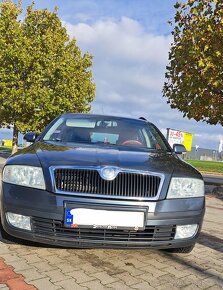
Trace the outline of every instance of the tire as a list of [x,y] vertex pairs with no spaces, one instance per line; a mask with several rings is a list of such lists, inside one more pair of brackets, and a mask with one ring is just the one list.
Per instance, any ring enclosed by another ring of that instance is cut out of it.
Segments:
[[13,237],[8,234],[3,228],[1,223],[1,219],[0,222],[0,241],[6,243],[11,243],[15,242],[13,241]]
[[1,220],[0,218],[0,241],[7,244],[20,244],[21,242],[22,241],[18,238],[12,236],[5,231],[2,225]]
[[165,249],[165,251],[173,253],[183,253],[187,254],[185,253],[190,253],[193,249],[195,245],[194,243],[193,245],[185,247],[177,248],[175,248]]
[[[5,231],[3,227],[0,218],[0,242],[2,242],[6,244],[17,244],[27,246],[37,246],[37,243],[36,243],[32,241],[25,240],[12,236]],[[44,245],[39,243],[38,246],[46,246]]]

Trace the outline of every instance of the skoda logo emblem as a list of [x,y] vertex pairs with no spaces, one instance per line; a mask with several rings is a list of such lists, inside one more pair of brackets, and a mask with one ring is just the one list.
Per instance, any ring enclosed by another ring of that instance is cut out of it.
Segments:
[[110,181],[115,179],[118,173],[119,172],[115,169],[117,168],[109,167],[103,167],[102,169],[101,167],[100,173],[99,171],[101,177],[105,180],[106,180]]

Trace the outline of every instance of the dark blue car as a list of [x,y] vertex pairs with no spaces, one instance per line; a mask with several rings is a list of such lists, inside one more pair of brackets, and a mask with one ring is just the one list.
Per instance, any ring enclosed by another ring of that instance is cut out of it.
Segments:
[[175,144],[172,149],[158,129],[151,123],[145,120],[119,117],[82,114],[65,114],[52,121],[40,136],[32,132],[27,133],[24,138],[33,144],[8,159],[3,170],[3,175],[1,201],[1,220],[4,230],[10,235],[22,239],[61,246],[76,247],[103,247],[148,248],[168,249],[178,252],[188,252],[192,250],[201,229],[205,209],[204,186],[203,179],[199,172],[178,157],[185,149],[182,145]]

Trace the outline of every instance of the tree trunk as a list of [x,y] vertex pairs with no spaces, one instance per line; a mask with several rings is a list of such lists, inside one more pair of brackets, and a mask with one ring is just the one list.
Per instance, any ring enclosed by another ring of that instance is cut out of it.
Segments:
[[16,125],[15,123],[13,129],[13,133],[12,148],[12,154],[16,153],[18,150],[18,130],[16,126]]

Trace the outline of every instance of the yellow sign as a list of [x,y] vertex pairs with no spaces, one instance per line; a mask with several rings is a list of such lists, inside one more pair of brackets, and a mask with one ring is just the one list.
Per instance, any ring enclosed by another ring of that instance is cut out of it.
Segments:
[[12,147],[12,140],[3,140],[4,144],[4,146],[11,147]]
[[184,145],[187,151],[191,151],[192,146],[192,142],[193,136],[191,133],[185,132],[184,133]]
[[191,151],[192,147],[192,143],[193,135],[192,133],[182,131],[168,128],[167,134],[167,138],[170,145],[173,149],[173,144],[180,144],[184,145],[187,151]]

